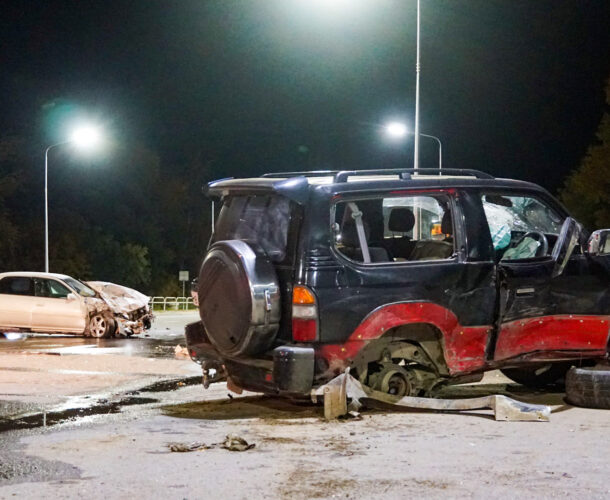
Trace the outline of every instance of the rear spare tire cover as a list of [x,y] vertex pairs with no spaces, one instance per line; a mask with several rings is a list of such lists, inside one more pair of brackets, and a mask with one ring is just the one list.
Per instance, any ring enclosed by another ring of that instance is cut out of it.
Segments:
[[279,286],[273,265],[261,250],[256,251],[243,240],[227,240],[214,243],[210,248],[203,262],[199,276],[198,294],[200,315],[210,340],[221,353],[230,356],[243,356],[259,354],[270,347],[278,331],[281,311]]

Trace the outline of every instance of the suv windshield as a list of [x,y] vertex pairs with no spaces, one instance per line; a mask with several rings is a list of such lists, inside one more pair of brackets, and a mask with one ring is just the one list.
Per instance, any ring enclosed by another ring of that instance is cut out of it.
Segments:
[[75,279],[71,278],[65,278],[64,281],[71,287],[78,292],[78,294],[84,297],[96,297],[96,292],[92,289],[83,283]]
[[286,251],[290,218],[290,202],[287,198],[271,195],[251,195],[249,196],[234,196],[226,199],[221,210],[213,238],[213,242],[234,239],[243,240],[252,245],[259,245],[273,262],[282,262],[286,255]]

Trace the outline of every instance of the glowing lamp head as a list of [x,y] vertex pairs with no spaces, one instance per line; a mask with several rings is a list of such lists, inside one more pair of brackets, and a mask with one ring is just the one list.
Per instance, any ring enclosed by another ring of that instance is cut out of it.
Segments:
[[92,126],[86,126],[75,129],[69,141],[73,143],[78,147],[84,149],[91,149],[96,147],[100,144],[102,137],[99,129]]
[[392,122],[387,124],[385,128],[387,135],[393,138],[402,138],[406,136],[408,132],[406,125],[402,123],[398,122]]

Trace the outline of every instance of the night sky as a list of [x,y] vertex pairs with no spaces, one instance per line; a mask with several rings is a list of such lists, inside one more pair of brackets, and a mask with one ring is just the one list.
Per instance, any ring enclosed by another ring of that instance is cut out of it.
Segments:
[[[257,175],[267,171],[412,166],[412,139],[396,145],[383,138],[378,127],[389,119],[401,119],[413,125],[415,85],[415,0],[300,0],[62,1],[3,1],[0,19],[0,135],[23,135],[42,145],[65,138],[62,110],[70,110],[102,121],[117,142],[144,145],[161,156],[163,169],[198,156],[211,166],[211,177]],[[569,171],[576,167],[594,137],[604,106],[603,84],[610,74],[610,2],[605,0],[422,0],[421,77],[421,132],[442,138],[445,167],[478,168],[497,175],[532,180],[556,191]],[[436,144],[422,137],[421,166],[437,166]]]

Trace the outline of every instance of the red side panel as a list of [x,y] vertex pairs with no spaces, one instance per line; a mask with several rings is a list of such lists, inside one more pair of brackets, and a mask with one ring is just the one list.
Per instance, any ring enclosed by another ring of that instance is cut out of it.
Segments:
[[501,360],[536,351],[605,351],[608,342],[609,334],[610,316],[558,315],[523,319],[503,324],[499,335],[495,353],[495,360]]
[[320,355],[326,359],[332,371],[342,371],[368,342],[383,335],[389,329],[406,324],[425,323],[435,326],[442,332],[446,360],[450,373],[469,372],[484,367],[485,363],[485,350],[488,336],[491,330],[490,326],[463,327],[459,324],[456,317],[451,311],[433,303],[404,303],[390,305],[377,309],[364,320],[344,344],[325,345],[320,347]]

